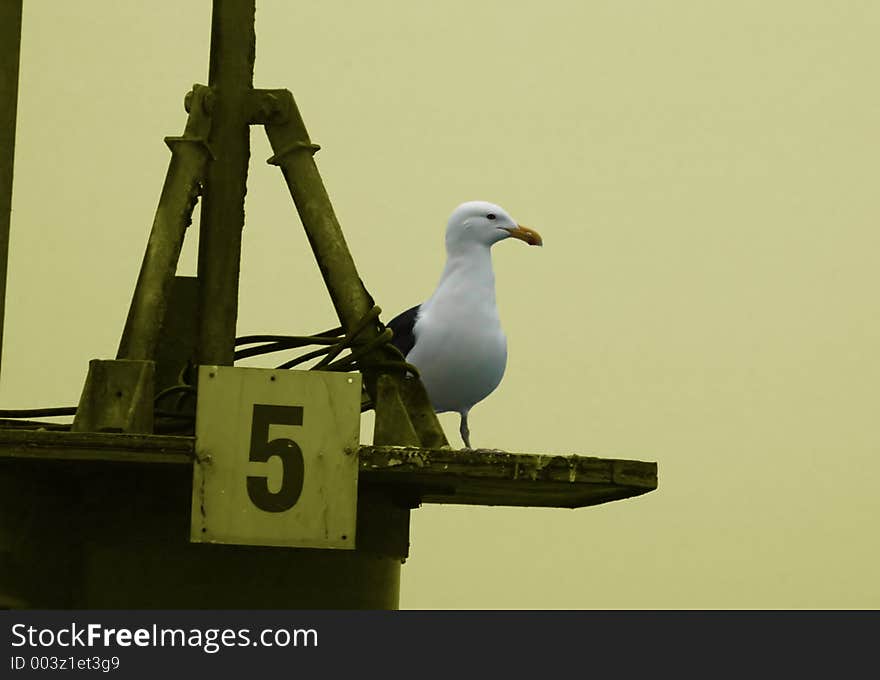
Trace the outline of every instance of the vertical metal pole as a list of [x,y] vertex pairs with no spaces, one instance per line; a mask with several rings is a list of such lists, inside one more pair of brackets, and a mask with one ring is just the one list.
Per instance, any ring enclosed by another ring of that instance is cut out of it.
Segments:
[[232,365],[237,314],[241,246],[248,165],[250,153],[248,111],[249,95],[253,88],[253,72],[255,56],[255,0],[213,0],[209,77],[209,84],[215,94],[210,142],[215,159],[208,169],[201,216],[198,271],[200,290],[199,364]]
[[[165,535],[158,535],[156,544],[163,546],[163,558],[156,572],[156,596],[142,597],[144,565],[156,551],[145,542],[145,554],[127,553],[135,580],[121,586],[121,598],[106,588],[106,579],[95,569],[100,592],[116,607],[121,602],[150,602],[150,606],[227,606],[321,608],[397,608],[401,559],[406,553],[408,524],[393,531],[387,527],[385,506],[362,498],[358,512],[358,551],[234,549],[224,546],[178,545],[170,537],[180,523],[153,514],[151,518]],[[198,271],[200,317],[198,363],[232,365],[233,361],[245,193],[249,155],[249,124],[252,118],[253,70],[255,55],[255,0],[213,0],[209,84],[214,94],[210,145],[215,159],[207,170],[201,215]],[[369,551],[371,529],[380,547]],[[121,559],[115,553],[105,566],[120,565]],[[179,504],[169,503],[168,508],[180,508]]]
[[17,104],[20,52],[22,0],[3,0],[0,4],[0,354],[2,354],[3,328],[5,316],[6,283],[10,228]]

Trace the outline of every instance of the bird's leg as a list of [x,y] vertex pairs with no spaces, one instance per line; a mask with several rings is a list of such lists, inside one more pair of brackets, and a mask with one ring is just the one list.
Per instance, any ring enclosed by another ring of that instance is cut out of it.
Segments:
[[467,421],[468,411],[464,411],[460,413],[461,417],[460,434],[464,443],[466,449],[470,449],[471,447],[469,439],[469,434],[470,434]]

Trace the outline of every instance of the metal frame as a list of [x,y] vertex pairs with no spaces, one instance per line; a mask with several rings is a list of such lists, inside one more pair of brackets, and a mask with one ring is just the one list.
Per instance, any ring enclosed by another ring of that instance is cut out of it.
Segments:
[[[56,608],[239,608],[396,608],[401,563],[409,553],[409,510],[423,503],[580,507],[641,495],[658,487],[655,463],[586,457],[519,454],[488,450],[452,452],[420,381],[404,376],[404,366],[391,348],[377,341],[382,330],[372,299],[361,280],[313,158],[315,150],[290,91],[253,89],[255,0],[213,0],[209,86],[196,85],[184,100],[188,118],[183,135],[166,139],[172,155],[116,359],[91,361],[72,432],[38,429],[40,424],[0,424],[0,606]],[[348,333],[370,321],[358,337],[371,350],[359,358],[366,391],[377,412],[373,446],[359,447],[357,550],[340,551],[189,544],[185,539],[195,452],[195,438],[154,433],[153,396],[190,364],[232,365],[234,356],[240,260],[251,125],[263,125],[291,194],[343,329]],[[6,155],[0,174],[0,277],[4,286],[14,125],[17,70],[7,72],[18,49],[16,22],[1,15],[0,141]],[[182,245],[198,197],[202,195],[198,278],[174,276]],[[4,12],[20,13],[21,0],[2,3]]]

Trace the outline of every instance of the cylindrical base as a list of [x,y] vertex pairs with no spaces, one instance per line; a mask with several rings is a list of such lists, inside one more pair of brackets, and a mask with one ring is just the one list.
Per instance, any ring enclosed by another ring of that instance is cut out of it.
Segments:
[[[110,609],[240,609],[395,609],[398,605],[401,558],[363,550],[324,550],[193,544],[188,541],[192,470],[185,466],[98,463],[53,463],[31,460],[6,461],[0,468],[0,607]],[[382,506],[374,502],[358,509],[381,518]],[[401,532],[403,524],[388,525],[388,532]],[[387,544],[400,544],[401,536],[389,536]],[[382,529],[373,525],[370,531],[374,538]]]

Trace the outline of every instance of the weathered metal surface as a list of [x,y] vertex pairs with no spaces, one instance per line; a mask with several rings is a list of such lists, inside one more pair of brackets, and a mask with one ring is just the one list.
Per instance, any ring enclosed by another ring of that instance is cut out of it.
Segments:
[[[396,495],[372,488],[361,476],[361,489],[359,497],[362,505],[370,505],[376,515],[382,517],[381,531],[374,531],[368,535],[359,525],[358,529],[359,543],[375,542],[393,554],[408,555],[409,549],[411,503],[401,502]],[[402,397],[400,388],[401,378],[388,375],[379,375],[375,383],[374,401],[376,414],[373,441],[379,444],[408,444],[419,446],[420,439]]]
[[[273,93],[283,102],[282,114],[264,127],[275,155],[269,162],[279,166],[285,178],[341,324],[347,330],[355,326],[372,308],[373,302],[362,282],[312,155],[317,147],[311,141],[302,118],[290,92],[280,90]],[[368,342],[379,333],[377,324],[364,335]]]
[[378,447],[362,446],[360,452],[361,476],[371,484],[386,485],[397,493],[400,500],[414,503],[445,503],[487,505],[561,507],[583,507],[644,494],[657,488],[657,463],[578,456],[521,454],[492,450],[455,451],[448,449],[428,450],[410,447]]
[[[522,454],[491,450],[458,451],[449,449],[424,449],[412,447],[360,446],[359,451],[361,496],[364,489],[383,491],[394,500],[394,507],[424,503],[443,503],[576,508],[637,496],[654,490],[658,487],[657,464],[652,462],[580,456]],[[108,434],[81,434],[40,431],[0,430],[0,458],[39,458],[47,461],[64,459],[160,462],[190,464],[194,461],[194,439],[189,437],[136,436]]]
[[0,429],[0,458],[23,458],[46,461],[103,461],[122,464],[137,463],[191,465],[194,461],[194,439],[190,437],[132,434],[81,432],[69,432],[46,430]]
[[34,420],[1,418],[0,421],[0,434],[6,430],[24,431],[47,430],[62,432],[69,432],[70,425],[65,423],[57,422],[51,422]]
[[[155,353],[156,370],[155,379],[155,391],[157,395],[163,390],[180,385],[184,379],[194,380],[194,371],[186,370],[195,365],[198,337],[198,296],[199,282],[196,277],[175,276],[169,294],[168,303]],[[195,415],[195,396],[178,394],[171,397],[161,399],[156,406],[164,411]]]
[[207,140],[211,125],[207,102],[212,93],[207,87],[195,85],[191,93],[192,105],[183,136],[165,138],[172,154],[117,354],[117,359],[154,359],[186,231],[191,222],[193,210],[201,190],[210,156]]
[[[418,379],[409,376],[402,379],[396,378],[396,383],[403,401],[407,405],[410,418],[413,427],[423,448],[441,448],[449,445],[440,425],[423,383]],[[375,440],[373,444],[380,445],[393,442]],[[399,440],[392,443],[398,445],[405,444]],[[377,424],[379,419],[377,412]]]
[[[0,457],[0,603],[22,608],[67,609],[375,609],[398,607],[400,556],[364,549],[345,551],[195,544],[187,541],[190,507],[192,465],[120,464],[98,461],[88,463]],[[359,527],[366,536],[384,533],[384,516],[359,508]]]
[[375,409],[376,415],[373,440],[376,445],[404,445],[419,446],[420,440],[401,396],[397,381],[388,375],[380,375],[377,381],[375,395]]
[[22,5],[22,0],[4,0],[0,5],[0,352],[2,352],[3,330],[5,315],[6,282],[11,213],[18,90]]
[[90,360],[88,372],[72,427],[75,432],[106,432],[153,433],[153,414],[154,362],[139,360],[118,360]]
[[[353,328],[366,316],[374,304],[359,275],[317,167],[312,156],[317,147],[311,140],[292,94],[285,90],[257,91],[252,104],[262,117],[270,121],[264,126],[275,156],[268,161],[280,167],[306,232],[340,322],[347,331]],[[426,398],[411,398],[412,394],[423,388],[419,384],[405,391],[402,374],[393,374],[384,388],[385,402],[394,405],[401,399],[407,415],[414,423],[400,430],[400,437],[392,441],[399,444],[411,441],[410,430],[414,429],[422,446],[437,446],[448,444],[442,429]],[[380,405],[377,409],[378,443],[389,443],[400,423],[400,413],[393,408],[387,415]],[[380,371],[370,370],[370,360],[381,361],[388,349],[380,349],[362,359],[365,387],[377,405],[377,381]],[[362,338],[366,343],[374,340],[381,331],[377,323],[363,331]]]
[[254,30],[255,0],[214,0],[212,18],[209,75],[209,84],[214,92],[210,144],[216,158],[208,169],[201,214],[198,262],[198,275],[200,279],[200,312],[199,363],[206,365],[231,365],[233,361],[237,314],[242,231],[244,224],[244,207],[250,150],[248,105],[252,89],[256,39]]

